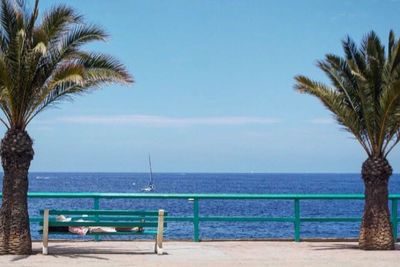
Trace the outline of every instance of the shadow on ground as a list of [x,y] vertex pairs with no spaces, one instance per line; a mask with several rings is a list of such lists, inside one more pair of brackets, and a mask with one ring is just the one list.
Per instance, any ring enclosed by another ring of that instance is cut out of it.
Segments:
[[[322,250],[320,251],[327,250],[358,250],[362,251],[357,244],[351,244],[339,243],[341,244],[334,243],[330,244],[324,243],[323,245],[319,245],[316,243],[313,247],[312,249],[315,250]],[[400,245],[396,243],[395,250],[400,250]]]
[[[105,247],[76,247],[67,247],[60,245],[53,245],[49,247],[49,254],[44,257],[50,257],[57,258],[61,257],[76,258],[83,258],[103,260],[110,260],[106,257],[103,257],[99,255],[158,255],[150,250],[142,250],[135,248],[130,249],[125,247],[120,249]],[[32,255],[22,255],[13,257],[10,261],[15,262],[29,258],[31,256],[41,254],[41,250],[34,250]],[[164,252],[164,256],[169,254]]]
[[[105,260],[109,260],[108,258],[104,257],[90,255],[78,254],[71,254],[64,253],[66,254],[60,254],[48,255],[45,257],[50,257],[57,258],[61,257],[76,258],[85,258],[92,259]],[[31,256],[36,255],[34,254],[32,255],[16,256],[9,261],[14,262],[16,262],[22,260],[27,259]],[[35,254],[39,254],[41,253],[37,253]],[[93,254],[92,252],[91,254]]]
[[[29,258],[31,256],[33,255],[31,255],[19,255],[14,257],[9,261],[14,262],[15,262]],[[37,253],[32,254],[34,255],[35,254]]]

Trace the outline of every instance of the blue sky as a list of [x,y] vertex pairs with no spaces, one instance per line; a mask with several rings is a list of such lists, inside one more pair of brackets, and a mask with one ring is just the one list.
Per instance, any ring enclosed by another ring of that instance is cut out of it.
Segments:
[[[341,41],[347,34],[358,42],[369,30],[375,30],[386,43],[390,28],[400,35],[398,15],[400,10],[400,1],[152,1],[124,1],[90,0],[59,1],[41,0],[41,9],[63,2],[74,7],[85,16],[88,22],[103,26],[111,36],[108,42],[91,45],[87,49],[103,51],[120,59],[134,76],[136,83],[128,87],[113,85],[63,104],[38,116],[28,129],[34,141],[35,155],[30,171],[95,171],[147,172],[147,154],[151,153],[155,172],[358,172],[366,155],[350,135],[333,122],[330,115],[315,98],[296,93],[293,88],[293,76],[303,74],[326,82],[325,78],[314,64],[328,52],[342,55]],[[390,159],[396,173],[400,169],[400,150],[392,151]]]

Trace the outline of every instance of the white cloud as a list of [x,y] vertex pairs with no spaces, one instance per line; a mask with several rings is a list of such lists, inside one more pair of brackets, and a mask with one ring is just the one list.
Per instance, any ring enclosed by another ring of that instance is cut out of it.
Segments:
[[56,122],[89,124],[131,124],[151,126],[161,126],[165,127],[172,126],[182,126],[205,125],[234,125],[257,124],[273,124],[281,121],[275,118],[263,117],[232,116],[210,117],[171,117],[147,115],[116,115],[112,116],[85,116],[63,117],[57,119]]

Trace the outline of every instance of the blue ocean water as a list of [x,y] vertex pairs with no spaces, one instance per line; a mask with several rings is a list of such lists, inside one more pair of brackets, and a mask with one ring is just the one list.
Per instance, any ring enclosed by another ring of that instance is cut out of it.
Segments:
[[[359,174],[274,174],[242,173],[238,174],[228,173],[155,173],[154,177],[156,188],[155,193],[268,193],[274,194],[285,193],[363,193],[363,184]],[[148,183],[148,173],[30,173],[29,192],[94,192],[133,193],[137,192]],[[237,239],[260,238],[292,238],[294,231],[292,223],[281,223],[269,222],[261,223],[201,222],[200,227],[201,239]],[[255,200],[201,200],[200,205],[200,215],[265,216],[293,216],[293,201]],[[101,200],[100,207],[106,209],[147,209],[162,208],[168,211],[170,215],[181,216],[192,216],[192,202],[184,200],[147,200],[139,199],[127,200],[115,199],[113,200]],[[362,216],[363,201],[346,201],[342,200],[332,201],[307,200],[301,202],[301,216]],[[357,237],[359,228],[359,223],[301,223],[301,237]],[[47,207],[55,208],[62,208],[89,209],[93,207],[93,201],[84,199],[30,199],[29,206],[30,216],[37,216],[40,209]],[[171,223],[167,227],[166,239],[191,239],[193,235],[193,225],[189,223]],[[390,193],[400,193],[400,174],[391,176],[390,187]],[[40,239],[38,232],[38,224],[32,226],[32,239]]]

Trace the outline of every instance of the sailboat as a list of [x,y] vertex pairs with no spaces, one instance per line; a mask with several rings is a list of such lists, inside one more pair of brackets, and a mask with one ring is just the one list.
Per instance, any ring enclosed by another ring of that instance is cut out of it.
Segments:
[[150,171],[149,176],[151,177],[149,177],[150,179],[148,185],[143,188],[142,189],[143,192],[150,192],[154,191],[155,187],[154,187],[152,171],[151,160],[150,154],[149,156],[149,167]]

